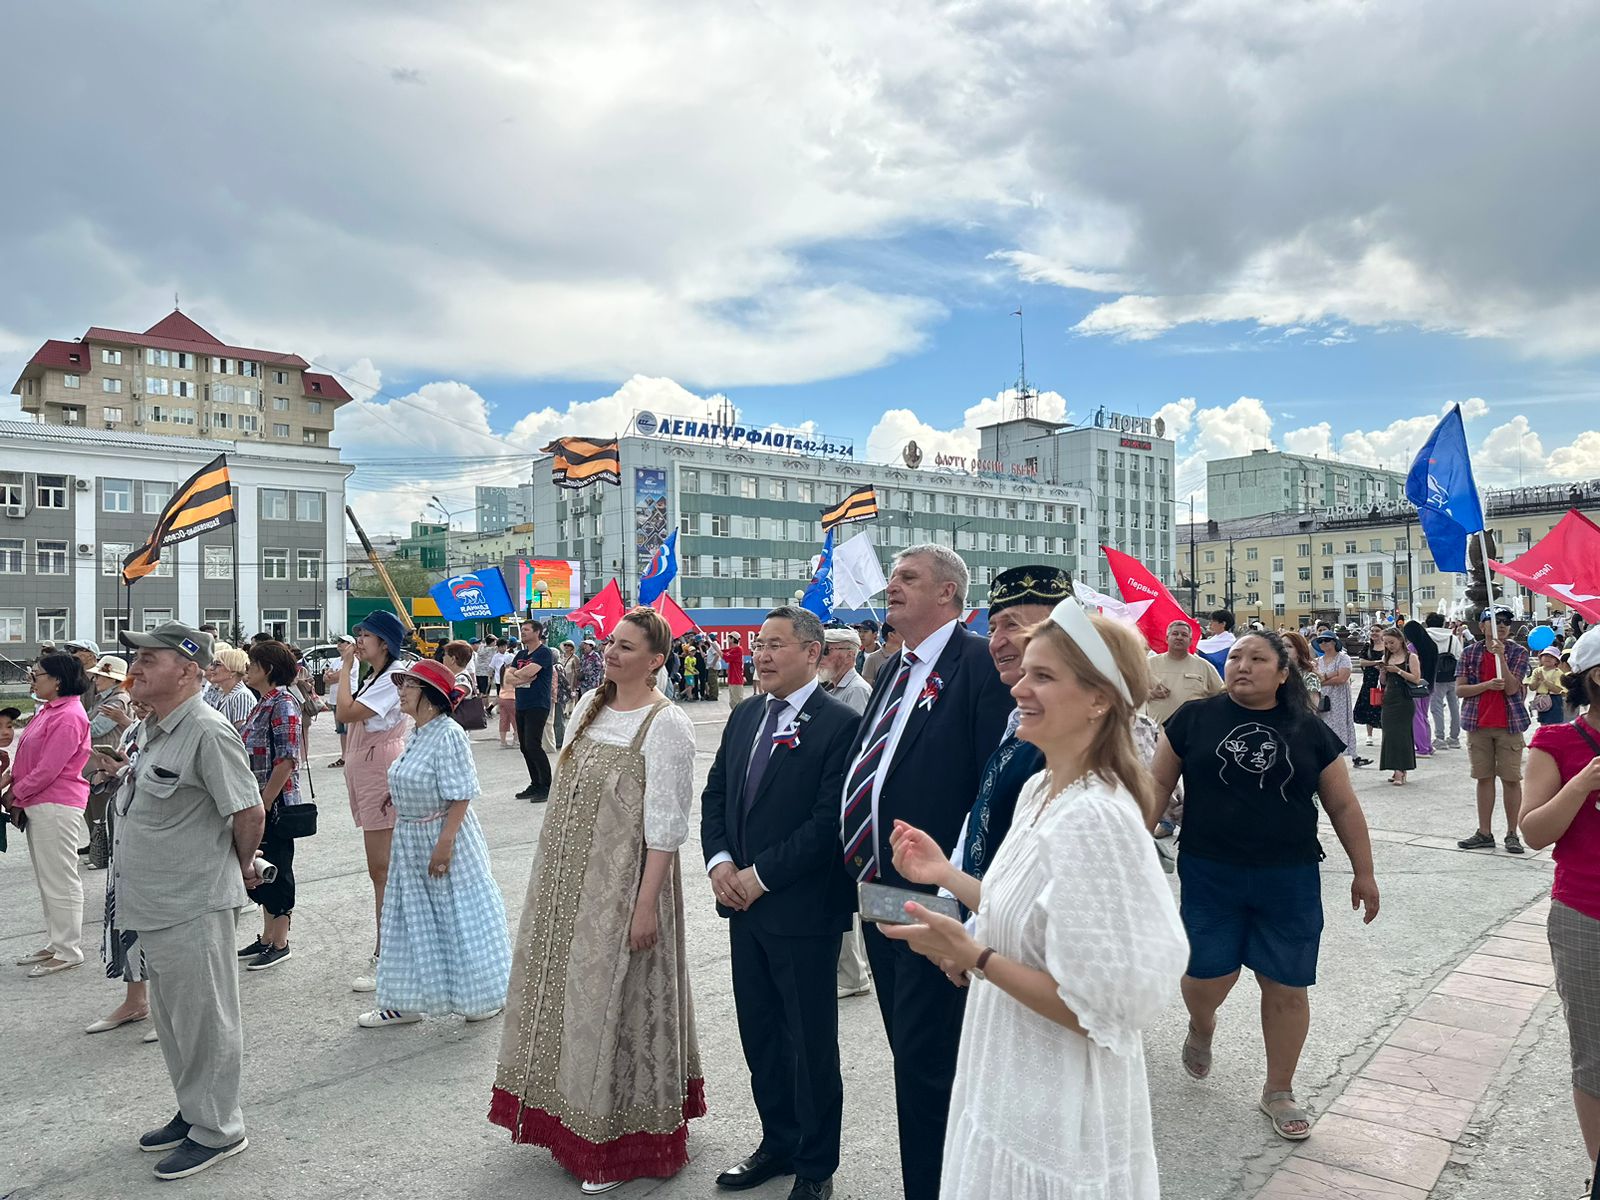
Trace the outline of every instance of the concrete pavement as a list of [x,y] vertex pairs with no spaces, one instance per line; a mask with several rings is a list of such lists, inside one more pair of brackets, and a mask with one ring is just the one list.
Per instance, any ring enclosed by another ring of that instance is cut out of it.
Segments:
[[[1569,1101],[1564,1022],[1540,976],[1536,903],[1549,892],[1549,857],[1460,852],[1453,845],[1475,823],[1464,751],[1442,751],[1397,789],[1373,768],[1357,773],[1357,788],[1374,830],[1383,912],[1371,927],[1349,911],[1349,869],[1330,830],[1323,878],[1328,924],[1298,1094],[1328,1124],[1298,1149],[1278,1140],[1257,1110],[1263,1060],[1252,985],[1243,984],[1223,1010],[1212,1079],[1195,1084],[1178,1065],[1185,1018],[1178,997],[1146,1043],[1165,1194],[1193,1199],[1351,1197],[1575,1196],[1585,1173]],[[0,861],[0,1028],[0,1199],[159,1196],[382,1197],[423,1190],[461,1197],[576,1196],[576,1185],[539,1150],[515,1146],[485,1119],[501,1023],[444,1020],[377,1032],[356,1029],[354,1019],[372,1000],[347,990],[370,948],[373,919],[359,838],[348,820],[330,722],[314,723],[312,764],[324,831],[300,848],[300,896],[289,962],[242,979],[248,1030],[244,1100],[251,1150],[189,1182],[159,1184],[133,1141],[175,1109],[157,1046],[141,1044],[142,1025],[90,1037],[80,1031],[121,997],[96,964],[35,982],[9,961],[39,944],[43,920],[20,838]],[[690,1125],[690,1165],[672,1181],[637,1181],[614,1194],[670,1198],[714,1195],[713,1175],[754,1147],[758,1132],[737,1040],[725,942],[691,844],[684,853],[690,962],[710,1115]],[[836,1196],[888,1200],[899,1195],[888,1056],[872,998],[844,1001],[840,1021],[846,1074],[846,1137]],[[543,810],[511,797],[526,781],[519,754],[497,747],[490,732],[474,735],[485,796],[476,804],[514,923],[522,902]],[[1441,1048],[1418,1040],[1417,1013],[1488,1021],[1477,1044],[1499,1058],[1470,1072],[1477,1095],[1444,1106],[1451,1116],[1420,1144],[1367,1129],[1405,1128],[1438,1085],[1389,1061]],[[727,709],[708,702],[686,706],[697,727],[703,780]],[[1349,1144],[1397,1144],[1401,1167],[1375,1175],[1343,1156]],[[86,872],[86,943],[98,941],[104,875]],[[1498,1006],[1463,1018],[1434,992]],[[1379,1096],[1374,1079],[1419,1096]],[[788,1184],[774,1181],[753,1196],[785,1196]],[[1417,1157],[1438,1179],[1407,1175]],[[1529,937],[1502,936],[1512,918]],[[254,934],[253,915],[241,927],[241,945]]]

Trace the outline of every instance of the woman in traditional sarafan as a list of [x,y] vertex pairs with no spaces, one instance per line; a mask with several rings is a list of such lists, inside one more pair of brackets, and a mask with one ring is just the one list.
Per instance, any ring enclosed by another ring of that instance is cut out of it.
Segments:
[[688,838],[695,748],[694,725],[655,685],[671,644],[670,628],[658,613],[641,607],[619,622],[605,649],[605,682],[579,700],[557,767],[518,935],[490,1120],[511,1130],[514,1140],[546,1147],[591,1195],[635,1178],[672,1176],[687,1163],[687,1120],[706,1112],[687,970],[678,847]]

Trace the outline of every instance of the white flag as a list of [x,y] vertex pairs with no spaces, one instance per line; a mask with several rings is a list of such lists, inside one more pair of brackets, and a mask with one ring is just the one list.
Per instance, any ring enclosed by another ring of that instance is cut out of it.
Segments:
[[1087,609],[1099,611],[1102,615],[1130,624],[1136,624],[1154,601],[1146,600],[1128,603],[1095,591],[1081,581],[1075,580],[1073,584],[1075,596]]
[[871,597],[886,589],[887,583],[869,536],[858,535],[835,547],[833,556],[832,577],[835,604],[840,607],[855,608],[867,605]]

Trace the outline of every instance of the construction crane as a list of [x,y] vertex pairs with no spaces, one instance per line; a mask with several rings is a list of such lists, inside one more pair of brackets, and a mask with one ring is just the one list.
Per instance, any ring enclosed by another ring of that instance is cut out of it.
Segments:
[[432,658],[437,648],[414,623],[407,607],[399,595],[385,567],[352,509],[346,505],[346,513],[368,557],[370,563],[390,598],[396,614],[407,630],[407,645],[423,658]]

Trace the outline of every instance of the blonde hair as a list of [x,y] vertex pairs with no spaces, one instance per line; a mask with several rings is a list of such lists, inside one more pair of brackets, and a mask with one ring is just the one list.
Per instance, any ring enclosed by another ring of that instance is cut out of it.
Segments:
[[[622,622],[634,625],[643,631],[647,644],[653,653],[666,657],[673,641],[670,625],[662,615],[654,609],[640,606],[633,609],[622,618]],[[616,696],[616,684],[608,676],[598,688],[596,697],[574,728],[568,729],[558,761],[564,761],[590,725],[600,713]]]
[[243,675],[249,666],[249,658],[246,652],[231,646],[214,651],[214,660],[228,670],[236,674]]
[[1136,712],[1147,701],[1149,686],[1145,643],[1130,626],[1093,612],[1088,618],[1104,640],[1129,691],[1132,702],[1124,700],[1114,683],[1098,670],[1064,628],[1049,618],[1033,627],[1020,639],[1024,648],[1037,638],[1055,650],[1082,687],[1100,692],[1108,707],[1105,721],[1100,722],[1081,763],[1085,773],[1094,773],[1129,790],[1138,804],[1147,825],[1152,826],[1165,806],[1165,798],[1158,794],[1154,778],[1144,764],[1134,744],[1132,730]]

